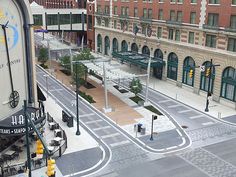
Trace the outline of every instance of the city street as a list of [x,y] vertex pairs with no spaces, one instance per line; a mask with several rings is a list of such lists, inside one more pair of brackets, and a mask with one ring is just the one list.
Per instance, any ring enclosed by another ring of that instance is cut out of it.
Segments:
[[[185,152],[174,153],[177,155],[164,155],[151,153],[136,145],[140,145],[119,128],[86,102],[80,100],[79,104],[80,114],[80,125],[93,135],[99,141],[104,149],[107,149],[103,163],[101,164],[92,171],[82,174],[78,172],[72,174],[80,176],[87,174],[92,174],[92,176],[154,176],[158,175],[163,176],[194,176],[198,177],[211,176],[215,176],[215,174],[225,175],[230,177],[234,175],[235,171],[235,161],[232,154],[235,153],[234,145],[236,142],[235,135],[236,127],[216,120],[211,117],[177,101],[153,90],[150,90],[151,97],[149,96],[150,101],[171,118],[174,118],[179,124],[188,126],[187,132],[193,141],[192,150],[187,148]],[[48,77],[48,94],[54,98],[59,105],[65,109],[69,110],[72,115],[75,115],[75,108],[71,101],[75,99],[75,94],[67,89],[59,82],[52,77]],[[45,72],[37,67],[37,79],[39,84],[47,93],[46,84]],[[66,164],[58,168],[64,176],[69,174],[63,174],[63,169],[66,169]],[[100,172],[98,168],[103,168]],[[180,172],[184,170],[184,175]]]

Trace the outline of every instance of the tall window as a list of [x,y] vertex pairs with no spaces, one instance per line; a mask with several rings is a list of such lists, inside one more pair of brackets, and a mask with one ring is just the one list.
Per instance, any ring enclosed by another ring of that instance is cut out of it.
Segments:
[[[208,86],[209,88],[209,90],[212,94],[213,92],[214,81],[215,75],[215,69],[213,66],[212,69],[211,73],[213,73],[210,76],[206,76],[206,73],[205,72],[201,72],[200,88],[201,90],[208,91]],[[207,61],[205,62],[201,65],[205,66],[205,70],[210,67],[211,63],[210,61]]]
[[134,17],[138,17],[138,8],[135,7],[134,10]]
[[236,29],[236,15],[231,15],[230,20],[230,27]]
[[103,12],[101,10],[101,5],[97,5],[97,12],[99,13]]
[[114,15],[117,15],[117,6],[114,6]]
[[232,0],[232,5],[236,5],[236,0]]
[[152,19],[152,9],[148,9],[148,19]]
[[167,77],[174,80],[177,80],[177,76],[178,64],[178,58],[176,54],[174,53],[170,53],[168,57],[167,68]]
[[105,14],[109,14],[109,6],[105,6]]
[[174,30],[173,29],[169,29],[169,34],[168,39],[169,39],[173,40],[174,34]]
[[228,38],[228,45],[227,50],[229,51],[236,52],[236,39],[234,38]]
[[158,27],[157,30],[157,37],[160,38],[162,37],[162,27]]
[[188,43],[194,44],[194,32],[189,32],[188,41]]
[[88,29],[92,29],[92,15],[88,15]]
[[143,10],[143,18],[147,18],[147,9],[145,7]]
[[213,13],[209,13],[208,16],[208,23],[206,23],[210,26],[218,26],[219,14]]
[[197,0],[191,0],[191,3],[197,3]]
[[196,22],[196,12],[191,12],[190,15],[190,22],[191,24],[195,24]]
[[163,20],[163,9],[159,9],[158,14],[158,18],[159,20]]
[[[183,75],[182,82],[185,84],[192,86],[194,85],[194,78],[195,64],[194,59],[193,61],[192,57],[186,57],[184,61],[183,68]],[[193,74],[191,77],[189,74],[190,70],[193,70]]]
[[182,15],[183,17],[182,11],[177,11],[177,20],[178,22],[182,22]]
[[183,3],[183,0],[177,0],[178,3]]
[[175,33],[175,41],[180,41],[180,30],[176,30]]
[[117,29],[117,20],[114,20],[113,25],[114,29]]
[[172,10],[170,12],[170,19],[171,21],[175,21],[175,12],[176,11]]
[[206,34],[206,41],[205,46],[209,47],[216,48],[216,36],[214,35]]
[[221,0],[209,0],[209,4],[219,4],[219,1]]
[[109,27],[109,19],[107,18],[104,19],[105,27]]
[[125,13],[125,7],[122,6],[121,9],[121,15],[123,15],[124,17]]
[[222,82],[221,93],[221,97],[228,99],[232,101],[235,101],[236,99],[236,72],[235,68],[231,67],[227,67],[223,72],[222,77]]

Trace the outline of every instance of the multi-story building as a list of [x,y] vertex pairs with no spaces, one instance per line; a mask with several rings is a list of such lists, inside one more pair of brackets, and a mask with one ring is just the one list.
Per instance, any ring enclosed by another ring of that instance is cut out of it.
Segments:
[[[105,55],[111,55],[112,52],[123,51],[135,51],[141,54],[146,54],[164,61],[167,64],[153,70],[153,74],[160,73],[158,78],[175,83],[178,87],[189,88],[196,94],[206,94],[209,90],[213,95],[212,99],[235,106],[236,96],[236,7],[236,0],[138,0],[96,0],[94,9],[95,13],[94,39],[89,38],[90,42],[95,44],[93,49]],[[200,66],[205,66],[205,72],[203,68],[201,73]],[[206,72],[209,67],[211,70],[211,74]],[[213,65],[221,65],[211,67],[211,58]],[[192,74],[190,75],[190,69]]]
[[[84,18],[86,24],[86,0],[77,0],[79,1],[73,0],[29,0],[31,4],[34,2],[33,6],[31,6],[34,19],[34,25],[39,26],[40,26],[45,29],[46,29],[56,35],[58,35],[66,41],[79,45],[81,45],[82,40],[83,36],[85,38],[84,42],[86,45],[86,28],[85,31],[82,22]],[[40,8],[36,6],[35,5],[36,4],[41,7],[42,8]]]

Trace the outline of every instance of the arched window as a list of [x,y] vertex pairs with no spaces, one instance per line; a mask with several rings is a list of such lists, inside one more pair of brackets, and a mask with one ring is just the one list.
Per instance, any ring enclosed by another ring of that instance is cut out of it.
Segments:
[[104,53],[105,55],[109,55],[110,45],[110,41],[108,36],[106,36],[104,40],[105,42],[105,49]]
[[228,67],[224,69],[222,76],[221,94],[221,97],[228,99],[232,101],[236,101],[236,72],[235,68],[231,67]]
[[126,41],[124,39],[121,44],[121,51],[123,52],[127,52],[128,50],[128,45]]
[[98,34],[97,39],[97,52],[101,53],[102,51],[102,38],[100,34]]
[[154,58],[161,60],[163,60],[163,53],[160,49],[156,49],[154,53]]
[[[201,72],[201,78],[200,85],[200,89],[208,92],[208,88],[209,86],[209,90],[212,94],[213,92],[214,83],[215,73],[215,69],[213,65],[212,68],[212,72],[210,73],[213,73],[209,76],[206,76],[206,72]],[[210,61],[207,61],[203,63],[203,66],[205,66],[205,71],[210,67],[211,63]]]
[[178,62],[178,58],[176,54],[174,53],[170,53],[168,57],[168,62],[167,73],[167,77],[174,80],[177,80]]
[[131,46],[131,51],[135,53],[138,53],[138,47],[136,43],[133,43]]
[[193,59],[191,58],[193,57],[188,56],[190,57],[186,57],[184,61],[183,68],[183,77],[182,82],[185,84],[192,86],[194,85],[194,81],[195,67],[195,63]]
[[115,37],[113,40],[113,52],[118,52],[118,41]]
[[142,50],[142,54],[148,56],[150,56],[150,51],[148,47],[147,46],[143,46]]

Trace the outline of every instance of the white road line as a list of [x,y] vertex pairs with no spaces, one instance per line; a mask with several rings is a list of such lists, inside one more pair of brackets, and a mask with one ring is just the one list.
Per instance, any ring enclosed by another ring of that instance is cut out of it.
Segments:
[[180,133],[179,129],[176,129],[176,130],[180,136],[182,136],[181,131]]
[[94,120],[85,122],[85,124],[90,124],[100,122],[104,121],[100,119],[96,119],[98,120]]
[[111,147],[114,147],[126,144],[130,143],[130,141],[128,140],[124,140],[126,141],[122,141],[115,143],[110,144]]
[[105,127],[94,128],[93,131],[96,131],[106,129],[111,128],[111,126],[103,126]]
[[211,125],[216,123],[214,122],[206,122],[201,124],[205,126],[206,125]]
[[89,113],[91,114],[87,114],[79,115],[79,118],[84,117],[88,117],[96,114],[94,113]]
[[191,119],[196,119],[204,116],[205,115],[200,115],[202,114],[194,116],[188,117]]
[[182,113],[191,112],[193,110],[188,109],[186,110],[178,111],[178,113]]
[[110,134],[108,135],[104,135],[100,137],[103,139],[108,138],[116,136],[119,136],[121,134],[117,132],[117,133]]
[[65,89],[49,89],[48,91],[52,92],[55,91],[61,91]]
[[173,108],[181,106],[182,105],[177,104],[175,105],[171,105],[167,107],[169,108]]
[[171,146],[173,147],[164,148],[167,150],[174,149],[172,148],[177,148],[177,146]]
[[182,143],[179,145],[177,146],[179,147],[183,146],[186,142],[186,140],[183,136],[182,139]]
[[158,101],[158,103],[163,103],[171,101],[172,100],[161,100],[163,101]]

